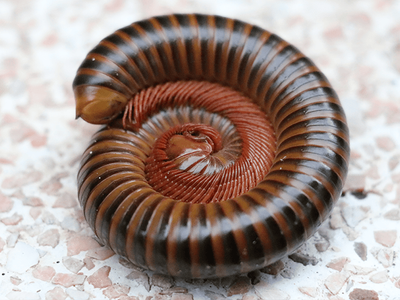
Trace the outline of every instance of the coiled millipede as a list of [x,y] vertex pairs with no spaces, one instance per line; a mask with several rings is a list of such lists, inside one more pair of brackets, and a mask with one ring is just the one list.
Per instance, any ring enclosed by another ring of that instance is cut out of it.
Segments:
[[77,116],[91,123],[106,125],[96,133],[83,156],[78,176],[79,198],[85,217],[100,241],[137,266],[172,276],[190,278],[213,278],[248,272],[264,267],[293,252],[310,237],[328,216],[342,189],[347,172],[349,156],[349,139],[345,116],[337,96],[325,77],[313,63],[294,47],[274,34],[243,22],[218,16],[177,14],[157,17],[134,23],[117,31],[104,39],[89,53],[79,68],[73,86],[76,99]]

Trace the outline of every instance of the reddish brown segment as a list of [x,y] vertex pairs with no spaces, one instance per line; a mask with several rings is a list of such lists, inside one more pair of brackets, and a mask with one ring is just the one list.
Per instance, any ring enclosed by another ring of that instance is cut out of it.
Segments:
[[259,28],[236,20],[204,15],[170,15],[143,20],[121,29],[101,41],[89,54],[78,70],[74,85],[77,107],[77,115],[92,123],[108,123],[95,136],[83,156],[78,178],[80,200],[86,219],[102,242],[138,266],[173,276],[192,278],[222,277],[254,270],[270,264],[295,250],[316,231],[321,222],[326,219],[340,194],[347,172],[349,153],[349,139],[345,116],[336,94],[325,77],[313,63],[295,48],[275,35]]

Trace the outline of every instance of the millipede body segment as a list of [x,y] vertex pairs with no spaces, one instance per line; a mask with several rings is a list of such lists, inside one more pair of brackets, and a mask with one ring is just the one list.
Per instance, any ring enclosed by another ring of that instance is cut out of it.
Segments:
[[79,68],[73,84],[77,116],[95,124],[106,124],[94,136],[83,156],[78,176],[79,198],[86,219],[101,242],[136,265],[159,273],[188,278],[213,278],[248,272],[264,267],[293,252],[312,235],[329,214],[340,194],[346,177],[349,157],[349,138],[345,115],[336,94],[325,77],[313,63],[293,46],[272,33],[237,20],[214,16],[192,14],[161,16],[134,23],[117,31],[104,39],[89,53]]

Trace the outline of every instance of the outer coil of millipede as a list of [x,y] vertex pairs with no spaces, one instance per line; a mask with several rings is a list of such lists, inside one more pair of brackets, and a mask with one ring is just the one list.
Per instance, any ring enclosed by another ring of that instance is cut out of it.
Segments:
[[274,34],[243,22],[217,16],[197,15],[168,15],[137,22],[121,29],[102,40],[87,56],[78,70],[73,86],[76,99],[77,116],[91,123],[106,124],[95,136],[83,156],[78,176],[79,198],[86,219],[102,242],[137,266],[173,276],[191,278],[213,278],[248,272],[266,266],[293,252],[312,235],[327,217],[340,194],[346,177],[349,157],[349,138],[345,115],[335,92],[319,69],[297,49]]

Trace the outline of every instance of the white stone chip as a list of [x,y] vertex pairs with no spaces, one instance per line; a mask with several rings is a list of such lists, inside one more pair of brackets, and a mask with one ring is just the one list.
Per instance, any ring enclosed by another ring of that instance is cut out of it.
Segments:
[[291,297],[287,293],[273,287],[266,282],[265,281],[261,281],[261,282],[257,284],[254,286],[255,292],[261,299],[266,300],[289,300]]
[[74,300],[88,300],[90,297],[91,296],[87,293],[83,291],[79,291],[73,288],[68,288],[67,287],[66,292],[69,296],[70,297]]
[[64,229],[73,231],[78,232],[81,230],[81,227],[77,219],[70,216],[66,216],[61,223],[61,227]]
[[31,267],[35,265],[39,262],[39,254],[36,249],[29,245],[23,242],[18,242],[14,248],[9,251],[6,265],[6,269],[11,272],[13,272],[21,274],[27,271]]
[[84,265],[84,262],[78,259],[71,257],[66,256],[68,257],[62,257],[62,262],[67,269],[72,272],[76,274],[81,270]]
[[367,218],[368,214],[369,208],[362,207],[348,206],[343,206],[341,210],[342,216],[349,227],[354,228],[363,220]]
[[41,298],[39,294],[30,292],[16,291],[11,291],[6,295],[7,299],[12,300],[41,300]]
[[10,248],[16,247],[15,246],[17,242],[19,237],[19,233],[17,232],[13,232],[15,233],[10,234],[7,239],[7,246]]

